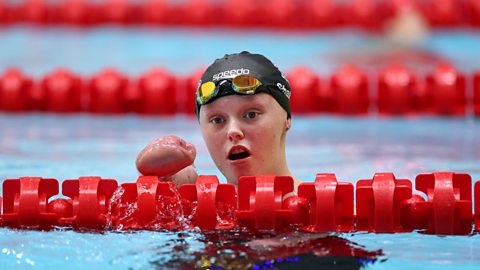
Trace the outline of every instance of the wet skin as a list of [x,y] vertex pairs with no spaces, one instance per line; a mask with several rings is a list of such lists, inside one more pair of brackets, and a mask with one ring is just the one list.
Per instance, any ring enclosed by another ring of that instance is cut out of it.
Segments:
[[200,124],[202,135],[209,152],[217,167],[226,178],[229,183],[237,184],[239,177],[245,175],[268,174],[293,176],[287,167],[285,148],[286,134],[291,124],[286,112],[276,101],[272,96],[264,93],[260,93],[252,96],[232,95],[223,97],[209,104],[202,106],[200,112]]
[[157,139],[146,146],[139,154],[136,160],[136,164],[138,171],[144,175],[155,175],[165,179],[169,179],[177,183],[177,185],[185,183],[193,183],[197,177],[195,170],[192,165],[196,156],[196,151],[195,147],[177,136],[169,135]]
[[[202,135],[211,156],[217,167],[226,178],[228,182],[236,185],[240,176],[247,175],[270,174],[292,176],[287,166],[285,149],[286,135],[291,123],[286,112],[271,95],[260,93],[252,96],[231,95],[220,98],[211,103],[201,107],[199,119]],[[136,163],[139,172],[145,175],[155,175],[166,178],[179,184],[195,182],[196,172],[192,166],[196,153],[194,146],[175,136],[166,136],[158,139],[146,146],[138,155]],[[295,188],[301,182],[295,178]]]

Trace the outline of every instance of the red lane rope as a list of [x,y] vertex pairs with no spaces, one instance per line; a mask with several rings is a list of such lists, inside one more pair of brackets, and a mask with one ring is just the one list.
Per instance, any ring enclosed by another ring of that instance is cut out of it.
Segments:
[[317,174],[315,182],[299,184],[298,195],[283,197],[294,190],[293,177],[268,175],[246,176],[239,179],[238,191],[232,184],[220,184],[216,176],[199,176],[195,184],[186,184],[177,188],[172,182],[160,182],[157,176],[142,176],[134,183],[124,183],[119,187],[116,180],[97,177],[81,177],[77,179],[62,181],[62,194],[68,198],[51,198],[59,193],[58,180],[35,177],[24,177],[17,179],[7,179],[3,181],[3,210],[0,214],[0,225],[16,228],[31,228],[48,229],[54,226],[65,226],[80,229],[106,230],[112,229],[157,230],[179,230],[197,227],[203,231],[230,229],[245,227],[253,231],[289,231],[295,228],[311,232],[342,232],[363,231],[381,233],[410,232],[417,229],[427,234],[458,235],[471,234],[473,224],[476,231],[480,231],[480,182],[475,182],[474,191],[475,213],[472,215],[472,180],[469,174],[449,172],[437,172],[417,175],[414,187],[425,196],[413,195],[412,182],[408,179],[396,179],[393,173],[377,173],[370,179],[357,181],[356,188],[350,182],[338,182],[334,174]]
[[217,26],[248,27],[270,27],[288,29],[321,29],[348,26],[362,27],[371,30],[378,30],[405,6],[414,6],[429,24],[434,27],[471,26],[480,26],[480,3],[475,0],[433,0],[429,1],[413,0],[408,1],[388,0],[383,1],[367,0],[338,1],[332,0],[268,0],[264,1],[240,0],[211,1],[207,0],[188,0],[181,3],[165,0],[147,0],[143,1],[117,0],[94,1],[86,0],[52,1],[44,0],[27,0],[14,4],[10,1],[0,1],[0,24],[30,23],[42,25],[63,24],[81,26],[92,26],[104,24],[132,25],[137,24],[164,25]]
[[[384,115],[412,115],[419,114],[453,116],[480,115],[480,72],[467,74],[459,71],[452,65],[442,62],[431,72],[420,75],[399,64],[393,64],[376,72],[367,72],[353,65],[345,65],[329,76],[320,75],[305,67],[297,67],[286,73],[294,93],[291,98],[292,113],[300,114],[317,114],[321,113],[351,115],[379,114]],[[65,69],[58,69],[40,78],[35,79],[17,69],[9,69],[0,75],[0,112],[49,112],[66,113],[85,112],[105,114],[114,114],[131,113],[161,115],[184,114],[194,114],[194,92],[201,74],[201,70],[187,76],[176,76],[160,68],[154,68],[137,77],[130,76],[110,67],[88,77],[84,77]]]

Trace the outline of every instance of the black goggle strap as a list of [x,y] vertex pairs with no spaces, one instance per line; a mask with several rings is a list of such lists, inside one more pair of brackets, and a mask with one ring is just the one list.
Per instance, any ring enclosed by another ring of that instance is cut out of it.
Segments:
[[221,87],[224,87],[225,83],[229,82],[230,84],[228,88],[232,90],[237,93],[247,95],[252,95],[256,93],[259,88],[263,85],[257,78],[250,76],[245,75],[241,75],[236,77],[231,80],[226,79],[219,82],[218,85],[211,81],[201,84],[196,93],[197,97],[197,102],[202,105],[207,103],[219,94]]

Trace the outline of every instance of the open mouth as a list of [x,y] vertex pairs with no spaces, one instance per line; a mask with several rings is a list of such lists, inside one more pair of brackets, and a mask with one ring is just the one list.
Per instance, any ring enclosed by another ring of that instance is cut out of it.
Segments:
[[229,160],[238,160],[242,159],[247,158],[250,156],[249,150],[245,148],[240,146],[241,147],[235,147],[230,150],[228,157]]

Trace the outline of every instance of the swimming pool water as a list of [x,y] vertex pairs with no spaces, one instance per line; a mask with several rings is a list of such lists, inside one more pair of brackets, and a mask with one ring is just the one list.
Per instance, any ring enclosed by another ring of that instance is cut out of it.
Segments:
[[[155,66],[164,67],[175,74],[184,75],[210,63],[225,53],[247,50],[266,54],[284,71],[301,64],[327,75],[345,62],[358,64],[369,71],[385,66],[394,59],[400,59],[410,67],[421,72],[430,69],[439,61],[450,60],[459,70],[470,72],[480,69],[480,33],[468,30],[436,30],[417,47],[408,49],[390,46],[382,36],[355,30],[290,32],[280,31],[218,29],[115,27],[76,28],[16,26],[0,27],[0,72],[12,66],[19,67],[28,74],[39,77],[61,66],[88,76],[107,66],[113,66],[130,75],[137,75]],[[480,236],[438,236],[415,233],[395,234],[376,234],[360,233],[329,235],[295,234],[259,237],[251,242],[235,234],[215,236],[191,232],[110,232],[100,233],[65,231],[41,232],[0,228],[0,264],[3,269],[168,269],[200,267],[206,261],[214,265],[224,263],[261,269],[272,266],[284,269],[291,268],[332,267],[334,262],[355,269],[362,265],[372,269],[402,269],[411,268],[434,269],[478,269],[480,264]],[[288,163],[292,172],[303,181],[313,181],[317,172],[334,172],[339,180],[355,183],[358,179],[371,178],[375,172],[394,172],[397,178],[413,178],[420,173],[439,171],[469,172],[474,181],[480,179],[480,120],[472,118],[403,118],[304,116],[293,115],[293,126],[287,138]],[[196,119],[184,116],[164,117],[143,117],[131,115],[116,117],[83,115],[33,114],[0,114],[0,179],[33,176],[51,177],[61,180],[93,175],[117,179],[119,183],[135,181],[138,176],[134,164],[136,154],[150,141],[159,136],[175,134],[194,144],[198,151],[196,165],[200,174],[216,174],[224,181],[211,160],[201,138]],[[294,248],[312,245],[312,252],[301,255]],[[375,255],[345,258],[345,252],[355,255],[366,253]],[[272,265],[271,256],[276,259]]]
[[[292,129],[287,138],[287,156],[292,172],[305,181],[313,181],[316,172],[335,172],[339,180],[354,182],[359,179],[372,177],[375,172],[388,171],[395,172],[398,178],[406,177],[412,179],[419,173],[445,170],[470,173],[475,181],[480,179],[480,123],[478,118],[383,118],[371,117],[299,116],[293,115]],[[196,118],[183,116],[167,117],[142,117],[130,115],[123,117],[113,117],[91,116],[85,114],[71,115],[36,114],[0,114],[0,177],[4,178],[28,175],[50,176],[65,179],[86,175],[98,175],[108,178],[115,178],[121,182],[136,180],[138,175],[134,163],[137,153],[149,142],[159,136],[170,134],[175,134],[194,144],[197,148],[198,152],[195,164],[201,174],[218,174],[217,170],[210,158],[201,137]]]
[[[470,173],[475,181],[480,179],[480,122],[473,118],[397,118],[355,117],[350,118],[329,116],[313,117],[301,117],[293,115],[293,126],[287,138],[288,163],[293,173],[305,181],[313,181],[316,172],[335,172],[340,181],[354,182],[359,179],[372,177],[375,172],[391,171],[399,178],[413,178],[419,173],[445,170]],[[198,150],[196,165],[200,174],[219,174],[209,156],[201,138],[196,119],[182,116],[170,117],[140,117],[136,116],[112,117],[77,115],[26,114],[14,115],[1,114],[0,122],[0,179],[27,176],[53,177],[60,180],[88,175],[97,175],[107,178],[116,178],[120,183],[135,181],[138,175],[134,166],[135,155],[148,142],[161,135],[176,134],[195,144]],[[65,231],[41,232],[1,228],[0,233],[0,264],[7,269],[51,269],[55,268],[84,269],[89,267],[107,269],[190,268],[206,258],[216,262],[235,257],[238,263],[257,262],[260,266],[261,260],[250,256],[276,251],[278,241],[284,245],[308,242],[312,237],[322,239],[323,235],[277,236],[271,241],[259,244],[247,255],[231,248],[241,246],[235,241],[210,241],[202,234],[191,232],[128,232],[84,233]],[[380,253],[375,262],[365,264],[368,269],[401,269],[417,267],[424,269],[477,269],[480,262],[480,236],[443,236],[425,235],[416,232],[400,234],[371,234],[365,233],[339,234],[337,240],[367,252]],[[309,268],[300,265],[318,257],[301,257],[283,266]],[[319,244],[315,250],[325,251],[332,246]],[[212,245],[217,252],[211,254]]]
[[185,75],[205,66],[224,54],[245,50],[265,54],[283,71],[287,71],[298,65],[304,65],[324,75],[328,75],[344,63],[353,63],[368,70],[384,67],[396,59],[414,70],[429,71],[440,61],[449,61],[462,71],[480,70],[480,32],[466,29],[462,30],[437,30],[430,32],[428,36],[414,47],[407,48],[393,44],[379,33],[371,33],[352,28],[342,30],[322,31],[277,31],[261,29],[250,29],[246,30],[223,28],[201,29],[203,28],[119,27],[110,26],[90,28],[51,27],[20,26],[0,27],[0,72],[12,66],[17,67],[34,76],[42,76],[61,66],[83,75],[90,75],[106,67],[114,67],[130,75],[138,75],[153,67],[163,67],[175,74]]

